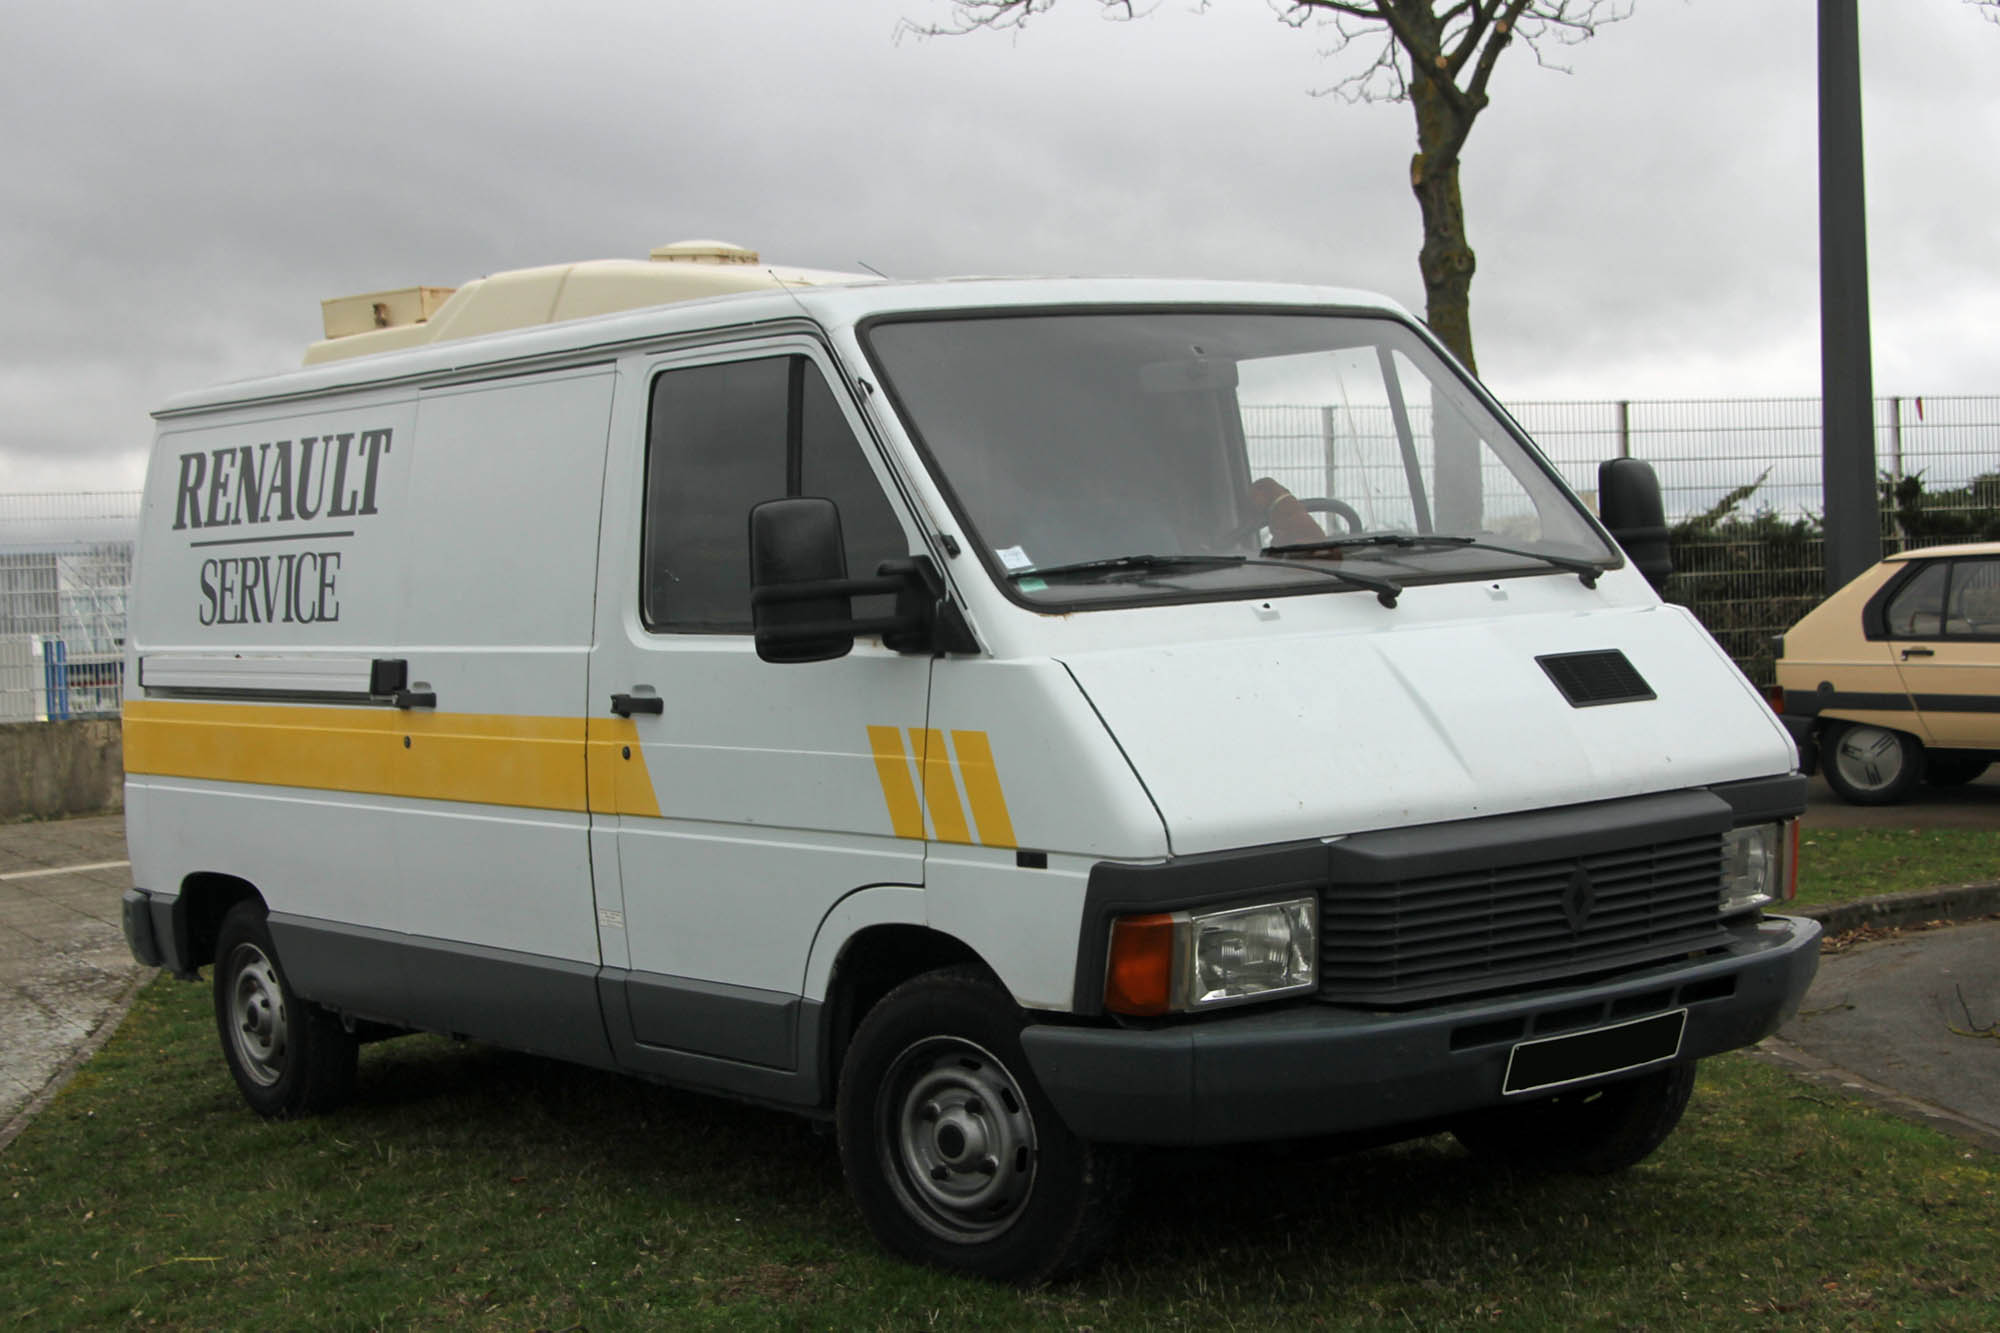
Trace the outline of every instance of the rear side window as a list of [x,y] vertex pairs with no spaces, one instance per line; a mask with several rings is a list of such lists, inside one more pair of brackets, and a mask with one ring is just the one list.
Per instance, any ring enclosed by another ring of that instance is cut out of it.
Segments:
[[2000,635],[2000,562],[1989,560],[1963,560],[1953,562],[1944,624],[1946,635],[1967,635],[1985,637]]
[[908,555],[904,534],[824,376],[808,357],[788,355],[663,371],[654,381],[650,404],[641,593],[642,618],[650,630],[749,633],[748,512],[759,502],[790,496],[825,496],[840,508],[850,575],[869,576],[882,560]]
[[1895,594],[1886,608],[1887,627],[1890,637],[1935,637],[1942,633],[1944,593],[1949,563],[1940,561],[1927,565]]

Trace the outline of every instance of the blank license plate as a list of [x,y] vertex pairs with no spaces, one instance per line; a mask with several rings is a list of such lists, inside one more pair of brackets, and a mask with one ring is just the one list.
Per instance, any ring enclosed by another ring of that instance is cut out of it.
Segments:
[[1587,1031],[1518,1043],[1511,1052],[1502,1094],[1515,1094],[1552,1088],[1598,1076],[1619,1072],[1670,1059],[1679,1053],[1687,1015],[1684,1009]]

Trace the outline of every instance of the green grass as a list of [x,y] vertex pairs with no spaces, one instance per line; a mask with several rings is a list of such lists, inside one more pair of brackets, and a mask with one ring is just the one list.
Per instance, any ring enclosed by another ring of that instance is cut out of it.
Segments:
[[1834,903],[1889,893],[2000,880],[2000,830],[1948,828],[1889,830],[1802,828],[1799,847],[1798,904],[1805,905]]
[[1128,1227],[1102,1267],[1078,1282],[1027,1293],[908,1268],[878,1253],[842,1191],[833,1145],[799,1120],[489,1049],[415,1037],[367,1049],[358,1099],[343,1112],[304,1122],[266,1124],[240,1104],[216,1049],[205,989],[162,980],[146,990],[120,1032],[0,1160],[0,1326],[230,1328],[1280,1328],[1475,1327],[1988,1329],[2000,1324],[2000,1159],[1794,1081],[1744,1055],[1708,1061],[1683,1129],[1649,1162],[1611,1181],[1519,1178],[1477,1168],[1444,1138],[1348,1158],[1309,1160],[1257,1150],[1152,1157]]

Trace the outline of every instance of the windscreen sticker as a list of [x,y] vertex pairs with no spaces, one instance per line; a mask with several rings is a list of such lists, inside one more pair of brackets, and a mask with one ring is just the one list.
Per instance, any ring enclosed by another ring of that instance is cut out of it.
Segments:
[[996,555],[1008,571],[1017,571],[1033,567],[1034,562],[1020,545],[996,549]]
[[1019,590],[1025,592],[1035,592],[1044,591],[1048,586],[1044,580],[1036,577],[1025,577],[1017,580],[1016,585]]

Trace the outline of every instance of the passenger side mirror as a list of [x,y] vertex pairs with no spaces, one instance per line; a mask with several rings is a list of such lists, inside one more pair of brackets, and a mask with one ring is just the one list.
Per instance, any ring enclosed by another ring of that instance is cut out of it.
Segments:
[[1598,474],[1599,512],[1603,522],[1637,568],[1657,590],[1662,589],[1673,568],[1661,491],[1656,474],[1647,462],[1629,457],[1602,461]]
[[828,498],[804,497],[766,501],[753,507],[748,515],[753,629],[759,658],[775,663],[801,663],[840,659],[852,650],[855,634],[838,506]]

